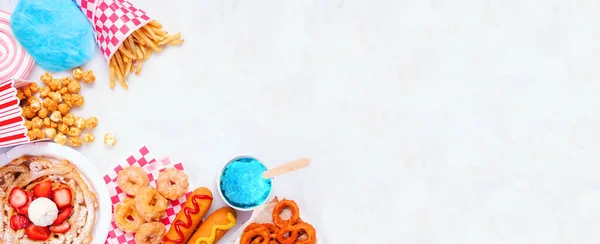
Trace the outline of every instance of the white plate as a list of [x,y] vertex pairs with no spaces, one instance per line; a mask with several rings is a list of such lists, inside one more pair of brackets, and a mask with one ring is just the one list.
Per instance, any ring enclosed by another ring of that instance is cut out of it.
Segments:
[[99,207],[96,222],[93,231],[93,244],[104,244],[109,230],[112,210],[108,190],[104,181],[103,176],[95,166],[84,156],[75,150],[58,144],[47,142],[37,142],[18,146],[0,155],[0,167],[19,157],[24,155],[41,156],[47,156],[59,159],[64,159],[68,160],[77,167],[77,168],[83,175],[97,195],[99,203]]

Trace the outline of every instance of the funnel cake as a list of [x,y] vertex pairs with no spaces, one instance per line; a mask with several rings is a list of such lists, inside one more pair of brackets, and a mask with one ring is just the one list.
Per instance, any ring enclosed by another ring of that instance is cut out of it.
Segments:
[[[2,203],[0,207],[0,243],[92,243],[92,232],[96,219],[98,208],[98,202],[96,194],[91,190],[88,183],[74,165],[68,161],[47,157],[23,156],[12,161],[7,165],[0,168],[0,199]],[[33,199],[45,197],[51,199],[58,207],[59,211],[58,216],[50,226],[36,226],[26,219],[31,211],[26,211]],[[26,197],[22,197],[24,192]]]

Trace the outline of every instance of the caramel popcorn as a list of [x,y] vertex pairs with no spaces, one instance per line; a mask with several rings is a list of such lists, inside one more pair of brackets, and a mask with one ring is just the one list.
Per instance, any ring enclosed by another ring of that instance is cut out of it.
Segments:
[[94,135],[91,133],[88,133],[84,134],[82,138],[83,142],[88,143],[92,143],[95,139],[95,135]]
[[59,111],[55,111],[51,114],[50,119],[55,122],[60,122],[62,118],[62,116],[60,112]]
[[51,122],[50,125],[51,128],[57,128],[58,127],[58,123],[56,122]]
[[96,127],[98,123],[98,119],[95,117],[89,117],[85,122],[85,128],[90,129],[92,129]]
[[82,117],[78,117],[75,119],[75,123],[74,123],[77,128],[83,129],[85,126],[85,124],[86,120]]
[[49,94],[48,92],[48,97],[52,99],[53,100],[58,103],[62,102],[62,97],[60,93],[61,92],[50,92]]
[[68,91],[71,93],[77,93],[79,92],[81,87],[79,83],[80,82],[72,82],[68,84]]
[[35,128],[30,131],[28,131],[27,136],[32,140],[37,140],[46,138],[44,133],[41,129],[37,128]]
[[71,94],[71,101],[72,105],[79,106],[83,106],[84,102],[84,97],[78,94]]
[[68,140],[69,145],[73,147],[78,147],[82,145],[82,141],[81,138],[77,137],[69,137]]
[[49,127],[51,126],[51,122],[52,122],[50,118],[47,117],[43,119],[43,126],[45,127]]
[[33,93],[37,93],[39,90],[38,84],[34,82],[28,85],[28,86],[31,92]]
[[32,93],[30,89],[29,90],[29,86],[26,86],[22,88],[23,93],[25,97],[31,97],[32,95]]
[[68,88],[66,87],[64,87],[60,89],[60,93],[61,95],[68,94]]
[[45,86],[41,88],[40,91],[40,97],[43,98],[47,97],[48,95],[51,91],[51,89],[49,87]]
[[69,131],[68,131],[67,135],[75,137],[80,135],[82,133],[82,129],[75,127],[70,127]]
[[51,139],[55,137],[57,134],[56,129],[52,128],[48,128],[44,129],[44,131],[46,138],[51,138]]
[[62,103],[58,105],[58,111],[62,114],[60,115],[65,115],[71,110],[72,106],[70,104]]
[[21,100],[25,99],[25,96],[22,90],[20,88],[19,90],[18,88],[17,93],[16,95],[19,100]]
[[70,105],[72,104],[71,99],[72,98],[71,94],[70,94],[66,93],[68,94],[64,94],[63,93],[62,98],[64,102],[65,103]]
[[81,80],[82,78],[83,72],[82,68],[78,67],[79,68],[74,69],[72,73],[72,77],[73,76],[75,80]]
[[42,119],[38,117],[33,117],[31,121],[33,125],[33,128],[42,128],[43,124],[43,120]]
[[32,129],[33,125],[33,123],[29,120],[25,120],[24,123],[24,125],[28,131]]
[[62,122],[67,125],[69,125],[69,126],[74,124],[75,122],[75,118],[73,114],[69,113],[67,114],[62,118]]
[[104,144],[111,146],[114,146],[116,143],[116,137],[113,135],[109,133],[106,133],[104,136]]
[[91,83],[95,81],[95,77],[92,71],[90,70],[83,72],[83,77],[82,77],[84,82],[89,83]]
[[48,109],[50,111],[56,111],[57,109],[57,105],[58,105],[56,101],[48,97],[44,99],[43,102],[44,107]]
[[69,126],[65,124],[58,124],[57,128],[58,132],[65,134],[67,134],[69,131]]
[[67,76],[67,77],[62,78],[61,81],[63,88],[67,86],[72,82],[71,78]]
[[41,80],[43,84],[47,84],[54,78],[47,72],[46,72],[40,77],[40,81]]
[[62,87],[62,82],[58,79],[53,79],[47,84],[49,88],[53,91],[57,91],[61,89]]
[[36,112],[32,110],[28,107],[24,107],[22,110],[22,116],[26,118],[26,119],[30,119],[36,116]]
[[54,138],[54,142],[55,142],[61,145],[65,145],[67,142],[67,138],[64,134],[60,133],[57,133],[55,137]]
[[37,112],[38,117],[43,118],[49,117],[48,116],[49,112],[47,108],[43,107]]
[[36,97],[30,97],[29,102],[29,106],[32,111],[37,112],[41,109],[42,106],[38,98]]

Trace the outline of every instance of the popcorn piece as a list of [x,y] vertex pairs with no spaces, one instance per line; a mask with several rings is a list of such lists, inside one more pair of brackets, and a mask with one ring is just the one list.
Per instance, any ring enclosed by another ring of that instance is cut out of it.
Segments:
[[23,89],[17,89],[17,93],[16,95],[19,100],[21,100],[25,99],[25,96],[22,90]]
[[30,89],[29,90],[29,86],[26,86],[22,88],[24,96],[27,97],[31,97],[32,95],[32,93]]
[[54,142],[55,142],[61,145],[65,145],[67,142],[67,138],[64,134],[60,133],[58,133],[54,138]]
[[60,92],[56,91],[58,92],[52,92],[48,93],[48,97],[52,99],[58,103],[62,102],[62,97],[60,93]]
[[28,86],[30,90],[33,94],[37,93],[39,91],[39,87],[37,83],[33,82],[34,83],[29,84],[29,86]]
[[66,93],[68,94],[63,94],[62,97],[63,101],[67,104],[71,104],[70,105],[72,104],[72,99],[70,98],[72,98],[71,94]]
[[57,109],[57,105],[58,105],[56,101],[48,97],[44,99],[43,103],[44,107],[48,109],[50,111],[56,111]]
[[48,116],[49,112],[47,108],[43,107],[37,112],[38,117],[43,118],[49,117]]
[[84,72],[83,72],[82,68],[78,67],[79,68],[74,69],[72,73],[74,79],[77,80],[81,80]]
[[90,70],[83,72],[83,77],[82,77],[84,82],[89,83],[91,83],[95,81],[95,77],[93,73],[94,72]]
[[78,147],[82,145],[82,141],[81,138],[77,137],[69,137],[68,140],[68,144],[73,147]]
[[37,140],[46,138],[44,133],[41,129],[37,128],[35,128],[30,131],[28,131],[27,136],[32,140]]
[[65,115],[71,110],[72,106],[70,104],[62,103],[58,105],[58,111],[62,114],[60,115]]
[[71,78],[67,76],[67,77],[62,78],[61,81],[63,88],[67,86],[72,82]]
[[45,73],[41,75],[40,80],[41,80],[43,84],[47,84],[54,78],[47,72],[45,72]]
[[42,128],[43,124],[43,120],[42,119],[38,117],[34,117],[33,119],[32,117],[31,123],[32,121],[32,125],[34,129],[37,128]]
[[111,146],[114,146],[116,143],[116,137],[113,135],[109,133],[106,133],[104,136],[104,144]]
[[49,127],[51,126],[51,122],[52,122],[50,118],[47,117],[43,119],[43,126],[45,127]]
[[69,132],[69,128],[68,125],[64,124],[58,124],[57,128],[58,132],[62,133],[63,134],[67,134]]
[[68,88],[66,87],[64,87],[60,89],[60,93],[61,95],[68,94]]
[[42,104],[41,103],[37,97],[30,97],[29,102],[29,106],[32,111],[37,112],[42,108]]
[[83,106],[84,102],[84,97],[78,94],[71,94],[71,101],[72,105],[79,106]]
[[51,139],[55,137],[57,134],[56,129],[52,128],[45,128],[44,131],[46,138],[51,138]]
[[62,118],[62,116],[60,112],[59,111],[55,111],[51,114],[50,119],[55,122],[60,122]]
[[65,124],[70,126],[74,124],[75,122],[75,118],[73,114],[69,113],[67,114],[62,118],[62,122]]
[[91,133],[88,133],[84,134],[82,138],[83,142],[88,143],[92,143],[95,139],[95,135],[94,135]]
[[74,125],[78,128],[82,129],[84,128],[86,124],[86,120],[82,117],[77,117],[75,120],[75,121]]
[[95,117],[89,117],[85,122],[85,128],[90,129],[92,129],[96,127],[98,123],[98,119]]
[[58,127],[58,123],[56,122],[51,122],[50,127],[53,128],[57,128]]
[[53,79],[47,84],[49,88],[53,91],[57,91],[61,89],[62,88],[62,84],[61,80],[57,79]]
[[79,92],[81,87],[79,83],[80,82],[74,81],[76,82],[72,82],[68,84],[68,91],[71,93],[77,93]]
[[26,119],[30,119],[36,116],[37,113],[30,108],[31,107],[25,106],[27,107],[22,108],[22,116],[26,118]]
[[41,88],[40,91],[40,97],[44,98],[48,96],[48,95],[51,91],[51,89],[49,87],[45,86]]
[[25,120],[24,123],[24,125],[28,131],[32,129],[33,127],[33,123],[29,120]]
[[75,127],[70,127],[69,131],[68,131],[67,135],[74,137],[75,137],[79,136],[82,132],[82,129]]

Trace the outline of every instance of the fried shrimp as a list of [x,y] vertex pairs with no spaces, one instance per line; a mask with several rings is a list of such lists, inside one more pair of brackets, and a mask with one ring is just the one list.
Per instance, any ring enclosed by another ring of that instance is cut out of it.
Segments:
[[162,242],[163,238],[166,233],[166,229],[163,223],[157,222],[150,222],[144,224],[139,227],[135,235],[135,239],[136,243],[141,244],[159,244]]
[[157,187],[159,192],[166,198],[171,200],[175,200],[183,196],[186,192],[189,185],[188,176],[181,170],[173,168],[169,168],[161,172],[157,180]]
[[141,187],[149,185],[149,180],[148,176],[141,167],[135,166],[130,166],[119,171],[117,178],[117,183],[120,188],[128,195],[135,196]]
[[149,186],[144,186],[139,189],[134,199],[136,208],[142,217],[147,221],[158,221],[165,212],[167,208],[167,200],[155,189]]
[[134,199],[128,196],[125,200],[119,203],[115,206],[114,215],[115,223],[117,227],[127,233],[131,233],[140,227],[144,222],[144,220],[139,214],[135,207]]

